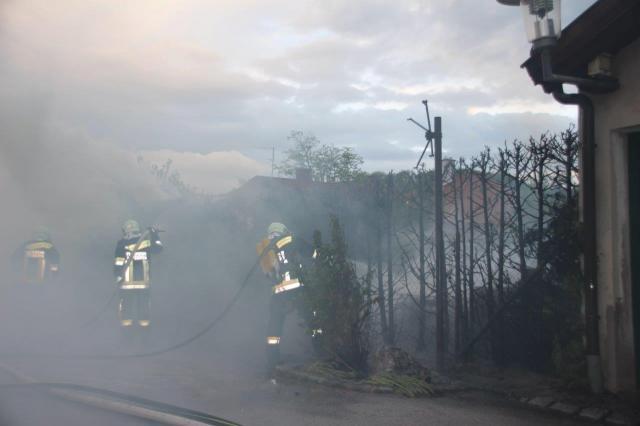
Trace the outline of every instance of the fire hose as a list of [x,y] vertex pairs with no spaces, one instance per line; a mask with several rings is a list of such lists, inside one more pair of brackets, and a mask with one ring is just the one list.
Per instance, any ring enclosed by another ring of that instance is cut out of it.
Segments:
[[82,385],[62,383],[51,383],[37,382],[32,378],[4,365],[0,364],[0,369],[4,370],[16,378],[19,383],[0,385],[0,389],[33,389],[45,392],[56,397],[102,409],[169,425],[180,426],[197,426],[204,425],[227,426],[240,426],[237,423],[205,413],[147,399],[99,388]]

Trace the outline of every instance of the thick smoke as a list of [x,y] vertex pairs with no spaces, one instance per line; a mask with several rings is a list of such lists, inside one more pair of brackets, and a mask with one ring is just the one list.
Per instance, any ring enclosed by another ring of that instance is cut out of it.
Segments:
[[166,195],[160,192],[154,184],[152,176],[138,167],[133,156],[106,143],[93,140],[77,131],[62,128],[48,121],[42,106],[19,99],[1,99],[0,124],[2,131],[2,144],[0,148],[0,195],[3,202],[3,218],[0,231],[3,236],[3,258],[6,258],[7,244],[17,245],[21,241],[29,238],[34,229],[40,226],[48,227],[61,245],[66,246],[77,242],[80,237],[89,234],[100,237],[117,232],[121,221],[146,205],[166,199]]
[[[46,53],[20,47],[19,33],[6,38],[0,3],[0,55],[25,60],[0,63],[0,198],[2,205],[0,236],[0,361],[18,367],[38,380],[80,383],[136,394],[143,387],[143,396],[181,404],[190,402],[190,393],[180,394],[176,383],[208,377],[217,385],[213,390],[220,392],[229,383],[264,380],[264,341],[271,281],[255,272],[243,296],[220,325],[195,343],[161,358],[92,360],[92,355],[122,355],[163,348],[194,335],[223,310],[256,260],[255,245],[263,236],[269,221],[285,221],[309,239],[312,227],[326,220],[326,215],[314,222],[294,205],[260,201],[250,187],[245,201],[239,193],[222,200],[182,197],[149,171],[152,164],[162,165],[169,157],[185,182],[207,192],[223,192],[238,186],[239,180],[266,171],[264,166],[232,152],[205,155],[159,151],[140,153],[122,149],[123,144],[110,139],[100,140],[83,128],[71,127],[60,115],[59,105],[74,99],[60,85],[59,76],[48,76]],[[144,226],[156,224],[167,232],[161,234],[166,249],[152,262],[152,329],[143,341],[123,339],[117,318],[117,304],[106,305],[116,290],[112,272],[114,250],[122,222],[133,216]],[[47,287],[20,287],[12,278],[12,253],[41,226],[48,228],[61,256],[60,280]],[[304,335],[294,314],[288,318],[284,352],[310,351],[308,337]],[[242,401],[236,401],[217,414],[233,417],[242,409]],[[159,386],[168,370],[173,376],[172,388]],[[0,396],[0,414],[11,409]],[[282,216],[283,211],[297,212],[298,219]],[[190,365],[186,374],[180,371],[183,365]],[[101,117],[91,116],[98,126]],[[263,188],[253,188],[260,196]]]

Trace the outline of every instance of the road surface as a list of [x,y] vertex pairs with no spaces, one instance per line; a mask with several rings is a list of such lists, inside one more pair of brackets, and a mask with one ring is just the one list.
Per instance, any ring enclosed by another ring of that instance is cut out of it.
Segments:
[[[273,384],[264,377],[262,338],[236,329],[244,311],[250,308],[250,300],[241,303],[231,316],[223,321],[218,328],[201,339],[179,350],[148,358],[82,358],[76,354],[105,354],[120,355],[163,346],[190,333],[175,333],[168,340],[162,320],[146,339],[135,341],[122,339],[114,321],[102,320],[89,332],[84,331],[74,336],[60,337],[54,333],[22,335],[21,344],[8,338],[3,340],[14,345],[0,357],[0,362],[8,368],[42,382],[58,382],[88,385],[202,411],[247,425],[488,425],[577,425],[578,421],[543,413],[487,395],[471,393],[435,398],[409,399],[393,395],[375,395],[304,384]],[[2,388],[0,399],[3,415],[12,417],[1,424],[145,424],[136,420],[10,388]],[[0,373],[0,385],[16,382],[16,377]],[[290,339],[289,348],[304,343],[299,336]],[[198,326],[190,323],[185,329],[196,330]]]

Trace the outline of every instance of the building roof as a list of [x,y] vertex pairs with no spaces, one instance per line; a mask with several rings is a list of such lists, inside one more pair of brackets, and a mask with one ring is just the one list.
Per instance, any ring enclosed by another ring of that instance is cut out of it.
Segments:
[[[615,54],[620,50],[640,37],[640,1],[634,0],[598,0],[563,30],[557,44],[552,51],[552,67],[556,73],[561,74],[582,77],[586,77],[588,64],[601,53]],[[533,54],[522,66],[527,69],[533,81],[537,84],[542,83],[542,73],[538,54]]]

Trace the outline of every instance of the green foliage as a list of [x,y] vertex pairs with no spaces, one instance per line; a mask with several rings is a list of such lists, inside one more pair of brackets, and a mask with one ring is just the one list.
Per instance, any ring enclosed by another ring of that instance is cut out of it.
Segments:
[[276,166],[276,170],[280,173],[287,176],[294,176],[296,168],[304,168],[311,169],[314,180],[321,182],[339,182],[350,181],[362,174],[361,166],[363,162],[362,157],[354,152],[352,148],[346,147],[342,148],[323,144],[313,135],[306,135],[301,131],[292,131],[287,140],[293,143],[293,147],[285,151],[286,159],[280,164]]
[[368,345],[366,335],[366,321],[369,314],[365,291],[365,283],[357,277],[354,266],[347,258],[347,249],[342,229],[336,217],[330,218],[331,234],[331,242],[323,243],[319,231],[314,232],[314,247],[318,254],[313,265],[305,274],[305,292],[302,298],[305,310],[316,313],[310,320],[310,329],[322,329],[320,344],[323,350],[329,354],[334,361],[351,370],[364,372],[367,368]]
[[339,363],[315,362],[304,368],[305,372],[317,377],[335,382],[342,383],[349,382],[369,385],[375,388],[390,388],[396,393],[403,396],[412,398],[417,397],[434,395],[434,390],[424,379],[414,376],[384,372],[367,378],[355,371],[351,370],[345,370]]
[[541,251],[542,273],[531,283],[526,286],[517,303],[506,313],[505,324],[508,329],[510,346],[507,350],[509,359],[519,359],[522,364],[537,371],[556,374],[574,386],[586,377],[583,337],[584,333],[583,316],[581,312],[583,275],[581,271],[580,256],[582,250],[580,234],[577,219],[577,201],[574,196],[570,203],[555,206],[550,215],[551,219],[544,231],[544,237]]
[[287,139],[295,145],[286,151],[285,152],[287,159],[275,168],[282,174],[291,176],[295,174],[295,168],[306,168],[313,169],[315,153],[320,145],[320,141],[313,135],[306,135],[301,131],[292,131]]
[[335,363],[330,363],[319,361],[311,364],[305,368],[305,371],[314,375],[325,378],[329,378],[335,380],[342,380],[351,381],[360,379],[362,376],[353,370],[345,370],[343,365],[335,365]]
[[581,271],[580,256],[582,249],[579,229],[577,221],[576,199],[555,210],[555,214],[546,231],[548,237],[543,247],[544,258],[546,266],[543,283],[547,288],[545,292],[543,319],[548,335],[552,336],[551,359],[553,371],[571,382],[578,382],[586,378],[586,369],[583,344],[584,326],[581,310],[582,302],[582,288],[583,276]]
[[430,396],[434,394],[434,392],[430,385],[422,379],[416,377],[391,373],[382,373],[374,376],[367,380],[367,383],[376,386],[386,386],[391,388],[398,394],[408,397]]

